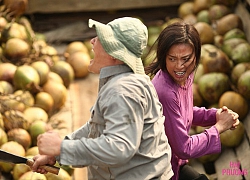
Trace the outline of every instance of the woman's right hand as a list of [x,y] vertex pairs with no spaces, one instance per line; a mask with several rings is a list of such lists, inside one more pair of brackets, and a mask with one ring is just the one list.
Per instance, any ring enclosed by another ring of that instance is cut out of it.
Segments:
[[235,112],[229,109],[225,106],[223,106],[223,107],[217,110],[216,117],[216,122],[215,126],[217,129],[219,133],[223,133],[225,131],[229,129],[232,129],[237,128],[237,127],[239,123],[239,115]]

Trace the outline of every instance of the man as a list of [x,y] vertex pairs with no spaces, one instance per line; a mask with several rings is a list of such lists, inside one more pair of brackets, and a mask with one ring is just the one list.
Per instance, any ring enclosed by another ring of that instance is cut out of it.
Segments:
[[76,131],[69,135],[63,140],[54,132],[48,132],[39,136],[38,139],[39,155],[34,157],[33,171],[44,173],[48,173],[38,166],[46,164],[53,164],[57,161],[62,164],[75,166],[79,167],[88,166],[88,178],[100,180],[104,179],[127,180],[142,180],[157,179],[166,180],[171,178],[173,174],[170,162],[171,156],[171,150],[165,133],[163,124],[165,119],[162,113],[162,107],[159,101],[155,90],[148,76],[144,74],[144,69],[141,58],[143,51],[147,44],[148,34],[146,26],[139,19],[128,17],[115,19],[106,25],[90,19],[89,26],[96,28],[97,36],[90,41],[93,46],[94,57],[89,66],[89,72],[100,74],[99,87],[99,91],[96,103],[92,107],[90,120],[83,126]]

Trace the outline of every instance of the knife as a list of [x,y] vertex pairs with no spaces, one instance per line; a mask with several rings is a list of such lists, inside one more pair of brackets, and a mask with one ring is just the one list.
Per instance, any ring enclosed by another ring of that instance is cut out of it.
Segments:
[[[16,155],[13,154],[0,149],[0,161],[11,162],[9,163],[20,164],[26,164],[31,167],[34,163],[35,162],[31,159],[30,159]],[[48,172],[58,175],[60,168],[59,168],[55,166],[47,165],[43,165],[38,168],[40,168],[44,169]]]

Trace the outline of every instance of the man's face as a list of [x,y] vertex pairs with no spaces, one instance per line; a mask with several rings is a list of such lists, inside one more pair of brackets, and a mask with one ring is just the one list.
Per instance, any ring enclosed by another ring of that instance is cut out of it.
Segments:
[[98,74],[100,73],[101,68],[105,67],[109,65],[110,55],[106,53],[99,40],[98,37],[94,37],[96,38],[91,39],[91,41],[90,41],[92,45],[92,51],[94,52],[94,56],[92,60],[90,62],[90,66],[89,64],[88,70],[93,73]]

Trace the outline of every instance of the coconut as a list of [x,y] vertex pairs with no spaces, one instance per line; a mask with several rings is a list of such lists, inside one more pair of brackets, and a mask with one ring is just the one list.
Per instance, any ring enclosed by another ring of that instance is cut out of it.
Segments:
[[30,134],[32,141],[32,146],[37,146],[37,137],[41,134],[45,133],[48,129],[48,127],[46,123],[47,122],[45,122],[41,120],[36,120],[38,121],[34,121],[30,126],[28,131]]
[[193,8],[193,12],[196,14],[202,10],[208,9],[215,3],[211,0],[194,0],[193,3],[194,3]]
[[18,90],[14,92],[15,97],[19,102],[24,104],[25,106],[25,108],[30,107],[34,105],[34,101],[35,101],[33,96],[30,91],[29,91]]
[[38,173],[31,171],[29,171],[25,173],[17,180],[47,180],[46,176],[43,174]]
[[184,18],[186,15],[193,14],[193,10],[194,2],[188,1],[187,2],[183,2],[182,5],[181,3],[178,9],[178,15],[180,18]]
[[197,30],[199,34],[201,41],[202,44],[213,44],[214,40],[214,31],[212,27],[212,25],[211,27],[208,23],[202,22],[196,22],[198,23],[194,24],[194,26]]
[[9,111],[5,111],[3,117],[4,123],[4,127],[6,131],[8,131],[15,128],[22,128],[27,130],[28,129],[30,124],[29,123],[24,117],[24,114],[22,112],[15,110],[7,110]]
[[229,78],[226,74],[217,72],[210,72],[212,73],[205,74],[201,76],[198,82],[199,91],[204,100],[211,104],[214,103],[218,102],[219,99],[222,94],[230,88],[229,83]]
[[222,35],[215,35],[214,38],[214,44],[216,47],[221,49],[224,41],[224,39]]
[[72,54],[68,57],[67,61],[71,66],[73,68],[75,77],[78,78],[83,78],[87,76],[89,74],[88,67],[90,63],[90,57],[88,53],[84,52],[77,52]]
[[223,35],[228,32],[228,31],[233,29],[236,28],[243,30],[243,23],[241,19],[237,14],[231,13],[229,14],[228,14],[219,19],[215,22],[215,28],[216,32],[220,35]]
[[198,89],[198,85],[194,83],[192,84],[193,92],[193,105],[196,106],[201,106],[203,104],[203,100],[201,95],[200,94]]
[[244,63],[240,63],[234,66],[231,73],[231,80],[233,84],[237,85],[238,80],[241,75],[248,70],[250,70],[250,62],[244,62],[246,63],[242,62]]
[[230,58],[232,57],[232,53],[233,49],[235,49],[236,46],[242,43],[246,43],[247,41],[245,39],[239,38],[231,38],[229,39],[224,41],[221,48],[223,52],[225,52],[228,56]]
[[22,175],[31,170],[29,166],[25,164],[15,164],[15,166],[14,166],[12,174],[13,174],[13,179],[15,180],[19,180]]
[[214,154],[209,154],[202,156],[198,158],[197,158],[199,162],[202,162],[200,163],[205,164],[209,162],[213,162],[217,160],[219,158],[220,154],[221,153],[216,153]]
[[200,22],[204,22],[210,24],[210,20],[208,14],[209,16],[209,14],[208,10],[202,10],[195,16],[197,17],[197,21]]
[[186,15],[183,19],[184,22],[194,25],[196,22],[197,24],[198,19],[197,21],[197,16],[196,16],[193,14],[190,14]]
[[250,45],[247,41],[247,43],[242,43],[237,45],[232,51],[231,59],[232,59],[235,64],[241,63],[244,62],[250,62]]
[[221,144],[227,147],[230,147],[231,148],[239,146],[243,139],[244,138],[245,130],[243,123],[242,124],[241,120],[237,128],[233,130],[228,130],[220,134],[220,136]]
[[38,146],[32,146],[34,147],[30,147],[27,151],[26,149],[26,155],[24,156],[34,156],[39,154],[39,151]]
[[243,119],[247,116],[249,109],[247,100],[240,94],[234,91],[226,91],[226,92],[222,94],[219,100],[219,107],[226,106],[233,111],[239,114],[240,121],[241,120],[245,120]]
[[16,110],[22,112],[23,112],[26,107],[24,103],[21,102],[12,94],[5,96],[0,96],[1,103],[1,107],[3,111],[12,110]]
[[1,16],[0,19],[0,31],[1,33],[6,26],[7,26],[8,22],[5,17]]
[[84,43],[80,41],[75,41],[70,43],[69,43],[66,48],[64,52],[64,56],[67,58],[72,54],[76,52],[81,52],[88,53],[88,49]]
[[9,39],[14,38],[20,39],[26,41],[28,40],[27,32],[25,27],[22,25],[16,22],[12,22],[8,24],[7,24],[3,30],[2,29],[1,40],[4,42],[8,41]]
[[194,83],[198,83],[199,79],[204,73],[204,69],[202,64],[200,63],[199,63],[195,73],[194,82]]
[[14,75],[13,82],[14,85],[16,89],[28,90],[32,90],[33,86],[32,85],[38,86],[40,82],[40,80],[38,72],[32,67],[28,65],[23,65],[18,67]]
[[43,86],[43,90],[52,96],[54,103],[53,110],[58,110],[65,104],[67,97],[68,93],[66,88],[63,84],[50,80],[48,80]]
[[245,72],[239,77],[237,85],[237,88],[239,92],[242,96],[248,100],[250,100],[250,70],[248,70]]
[[224,41],[229,40],[227,39],[237,38],[241,38],[246,40],[246,36],[244,31],[240,29],[236,28],[230,30],[226,33],[225,33],[223,37]]
[[5,94],[12,94],[14,92],[14,88],[13,88],[12,84],[6,81],[0,81],[0,93]]
[[41,49],[41,53],[42,55],[46,55],[50,57],[52,61],[52,62],[56,62],[60,60],[60,56],[59,58],[57,50],[53,47],[53,46],[47,45]]
[[210,44],[204,44],[206,45],[202,45],[202,57],[201,55],[202,60],[201,61],[204,69],[204,73],[217,72],[221,72],[227,74],[229,74],[231,71],[231,64],[229,59],[227,55],[221,50],[215,46]]
[[[9,141],[0,146],[0,150],[1,149],[7,152],[20,156],[25,156],[25,150],[22,145],[21,145],[17,142],[13,141]],[[10,173],[14,167],[14,164],[13,163],[1,162],[0,160],[0,169],[1,171],[6,173]]]
[[39,107],[43,109],[46,113],[50,113],[53,109],[54,103],[54,101],[52,97],[49,93],[45,92],[40,92],[36,94],[35,99],[35,107]]
[[50,173],[45,174],[45,175],[47,179],[48,180],[70,180],[72,179],[68,172],[62,168],[61,168],[58,175],[57,175]]
[[48,121],[48,113],[47,115],[46,111],[39,107],[29,107],[25,109],[23,113],[25,118],[26,118],[26,121],[27,119],[29,123],[33,123],[34,121],[39,120],[46,122]]
[[7,142],[8,140],[7,133],[3,130],[5,129],[0,128],[0,146]]
[[75,74],[74,76],[74,71],[71,65],[68,63],[64,61],[58,61],[51,67],[51,71],[56,73],[62,78],[64,86],[65,86],[67,89],[72,82],[73,82],[74,78]]
[[30,48],[29,44],[25,41],[21,39],[17,38],[12,38],[7,41],[5,46],[3,50],[4,52],[4,56],[8,59],[13,63],[17,63],[21,59],[27,57],[28,57],[29,51],[30,53]]
[[63,84],[63,81],[60,75],[54,72],[50,71],[48,75],[48,80],[51,80],[57,83]]
[[26,151],[31,145],[31,138],[28,132],[27,131],[27,130],[20,128],[15,128],[13,129],[12,129],[7,132],[8,140],[11,141],[15,141],[22,145]]
[[48,73],[50,72],[50,68],[48,64],[46,62],[42,61],[36,61],[31,64],[31,65],[38,73],[40,78],[40,82],[39,85],[42,85],[47,81],[48,77]]
[[229,7],[226,6],[222,4],[215,4],[211,6],[208,11],[208,17],[210,21],[212,21],[217,20],[230,13],[231,12],[229,8]]
[[14,74],[17,68],[17,66],[11,63],[0,63],[0,80],[8,81],[8,82],[12,83],[12,80],[14,76]]

